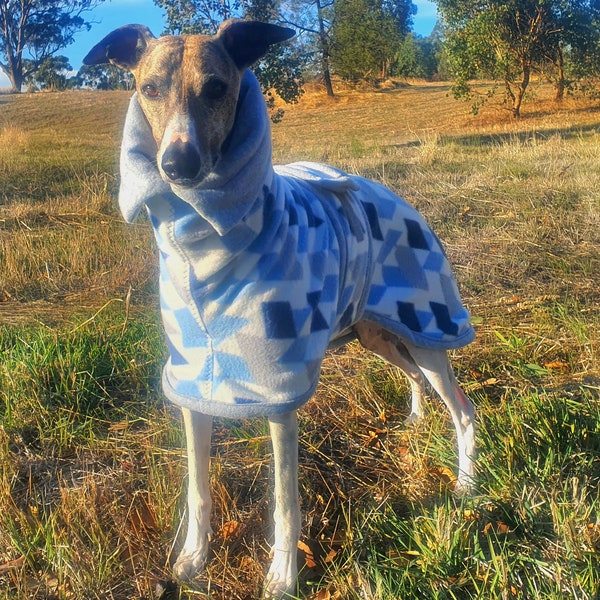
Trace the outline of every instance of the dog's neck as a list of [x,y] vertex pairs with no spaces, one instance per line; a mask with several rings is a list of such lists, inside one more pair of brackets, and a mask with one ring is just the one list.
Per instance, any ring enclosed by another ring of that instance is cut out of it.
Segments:
[[197,187],[189,188],[168,185],[161,179],[156,166],[156,147],[150,127],[134,97],[126,120],[121,157],[121,183],[119,203],[126,220],[133,221],[145,203],[150,206],[162,196],[173,192],[193,208],[220,236],[224,236],[256,208],[256,203],[263,200],[265,186],[270,187],[273,177],[270,124],[263,95],[259,83],[250,71],[246,71],[242,79],[235,123],[216,167]]

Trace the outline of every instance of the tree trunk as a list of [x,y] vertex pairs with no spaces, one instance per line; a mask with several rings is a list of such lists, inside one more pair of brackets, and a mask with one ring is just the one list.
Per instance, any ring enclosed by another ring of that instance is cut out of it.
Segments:
[[324,82],[328,97],[334,97],[334,92],[332,84],[329,65],[329,57],[324,54],[321,62],[323,73]]
[[562,50],[560,47],[557,52],[557,58],[556,62],[557,70],[557,76],[556,87],[555,102],[559,103],[563,102],[566,85],[565,82],[564,67],[564,63]]
[[324,82],[327,94],[330,97],[334,97],[334,92],[331,79],[329,60],[329,43],[325,29],[324,21],[322,12],[323,8],[321,4],[321,0],[317,0],[316,2],[319,27],[319,36],[322,54],[321,65],[323,73]]
[[23,82],[23,78],[21,74],[14,71],[7,73],[11,86],[10,93],[21,93],[22,89]]
[[527,59],[521,59],[522,71],[522,82],[516,87],[516,92],[513,97],[513,116],[518,119],[521,115],[521,107],[524,96],[530,81],[531,71],[531,62]]
[[4,50],[6,57],[6,64],[2,64],[2,69],[9,79],[11,86],[11,93],[20,93],[23,82],[23,73],[21,56],[16,56],[8,41],[9,31],[5,28],[3,32],[4,38]]

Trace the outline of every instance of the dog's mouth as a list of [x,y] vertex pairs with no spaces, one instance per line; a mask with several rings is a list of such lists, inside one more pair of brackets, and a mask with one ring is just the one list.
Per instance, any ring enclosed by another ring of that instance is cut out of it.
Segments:
[[203,174],[195,178],[180,178],[174,179],[170,177],[160,169],[159,170],[163,180],[167,183],[181,188],[192,189],[199,186],[205,178],[207,174]]

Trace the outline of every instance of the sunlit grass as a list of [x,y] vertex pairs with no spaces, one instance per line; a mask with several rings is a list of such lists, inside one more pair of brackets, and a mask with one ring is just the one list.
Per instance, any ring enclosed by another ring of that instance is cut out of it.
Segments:
[[[451,356],[459,379],[478,407],[478,483],[471,499],[452,496],[456,457],[453,427],[439,400],[430,398],[426,420],[414,428],[407,426],[409,388],[401,375],[354,343],[327,357],[317,395],[300,412],[300,480],[303,514],[300,595],[314,599],[596,599],[600,590],[600,369],[600,242],[600,150],[598,109],[571,100],[558,110],[540,94],[517,123],[500,109],[486,109],[476,119],[439,84],[372,92],[342,90],[335,102],[310,92],[273,130],[276,161],[322,160],[385,183],[420,209],[443,240],[476,325],[477,341]],[[147,221],[125,226],[116,207],[118,142],[128,94],[83,92],[0,98],[0,550],[0,600],[154,598],[157,581],[167,590],[171,561],[182,541],[178,526],[184,508],[185,462],[178,412],[162,400],[158,381],[165,352],[157,309],[155,250]],[[270,448],[265,421],[216,421],[211,475],[215,534],[210,565],[195,587],[173,592],[183,598],[256,598],[268,559],[272,505]]]

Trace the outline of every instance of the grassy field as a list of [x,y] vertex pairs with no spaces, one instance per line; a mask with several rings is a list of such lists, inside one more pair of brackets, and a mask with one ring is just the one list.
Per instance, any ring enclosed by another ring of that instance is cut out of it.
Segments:
[[[489,106],[476,117],[449,97],[447,86],[414,84],[373,92],[344,91],[333,101],[313,90],[288,110],[273,132],[275,161],[322,160],[385,183],[420,209],[444,242],[477,329],[477,341],[452,355],[457,375],[479,410],[477,493],[461,500],[452,495],[456,461],[452,423],[436,398],[431,398],[426,423],[406,427],[408,388],[402,376],[354,344],[327,357],[317,395],[300,412],[302,513],[300,596],[311,600],[472,599],[600,599],[600,107],[571,101],[555,108],[541,86],[518,122],[500,107]],[[150,228],[145,219],[130,227],[122,222],[115,204],[119,134],[129,96],[123,92],[77,92],[0,98],[0,600],[117,600],[219,598],[249,600],[258,597],[268,555],[272,506],[269,438],[264,421],[217,421],[212,462],[214,550],[209,567],[193,588],[177,589],[169,583],[170,564],[182,542],[178,524],[184,508],[185,459],[178,411],[163,401],[158,383],[165,352],[157,308],[157,266]]]

